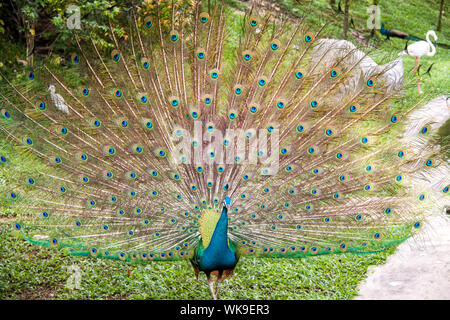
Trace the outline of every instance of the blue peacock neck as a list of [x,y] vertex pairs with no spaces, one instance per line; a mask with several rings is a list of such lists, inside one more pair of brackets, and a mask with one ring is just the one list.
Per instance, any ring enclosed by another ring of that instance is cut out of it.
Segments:
[[211,240],[208,246],[205,250],[200,262],[200,270],[206,271],[219,270],[233,269],[237,262],[236,256],[232,249],[229,247],[228,234],[228,221],[227,208],[224,206],[223,210],[214,230]]
[[228,248],[228,216],[227,214],[228,210],[224,205],[222,212],[211,239],[210,246],[217,248],[223,249]]

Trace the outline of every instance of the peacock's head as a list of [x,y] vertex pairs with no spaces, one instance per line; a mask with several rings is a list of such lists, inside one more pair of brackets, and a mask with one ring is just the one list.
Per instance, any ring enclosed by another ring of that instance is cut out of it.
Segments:
[[227,196],[228,197],[225,197],[224,201],[224,205],[228,210],[231,204],[231,199]]

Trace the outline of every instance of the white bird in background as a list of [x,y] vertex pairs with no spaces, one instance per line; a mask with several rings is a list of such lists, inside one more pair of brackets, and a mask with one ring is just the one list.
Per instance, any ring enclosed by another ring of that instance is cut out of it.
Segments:
[[420,63],[420,57],[425,56],[434,56],[436,52],[436,48],[430,40],[430,35],[432,35],[435,41],[438,39],[436,34],[433,30],[429,30],[426,35],[426,41],[419,41],[405,47],[407,48],[398,54],[400,56],[408,55],[416,57],[415,66],[412,73],[416,73],[419,67]]
[[69,110],[67,104],[66,104],[64,99],[61,95],[56,93],[56,90],[54,85],[50,85],[48,89],[50,92],[51,97],[52,101],[57,109],[66,114],[69,114]]
[[[383,65],[379,65],[370,57],[365,53],[357,48],[354,44],[346,40],[341,40],[324,38],[317,41],[317,45],[313,49],[311,61],[311,65],[319,69],[324,67],[328,68],[344,59],[341,64],[349,67],[354,66],[352,73],[352,78],[349,83],[350,86],[361,86],[365,81],[363,80],[368,78],[373,75],[379,75],[379,79],[385,82],[387,92],[391,92],[394,90],[399,90],[403,85],[403,76],[404,72],[402,59],[398,58]],[[347,94],[344,86],[342,88],[340,99]]]

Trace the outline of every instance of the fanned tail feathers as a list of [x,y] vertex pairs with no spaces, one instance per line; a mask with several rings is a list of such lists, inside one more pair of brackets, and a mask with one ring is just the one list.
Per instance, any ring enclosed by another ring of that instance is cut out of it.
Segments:
[[[317,32],[309,31],[304,24],[273,23],[271,15],[260,13],[255,6],[237,22],[229,18],[227,8],[219,2],[207,13],[205,4],[199,2],[192,6],[180,6],[175,2],[170,13],[158,7],[153,15],[146,15],[140,10],[131,10],[125,38],[109,32],[114,49],[104,56],[93,41],[76,40],[79,50],[72,55],[67,67],[48,64],[28,71],[24,82],[8,81],[11,91],[0,93],[2,108],[1,130],[16,146],[17,152],[33,154],[44,162],[45,166],[32,169],[27,176],[16,176],[3,193],[11,205],[29,213],[35,220],[14,223],[13,227],[35,243],[67,247],[72,253],[135,260],[173,259],[190,257],[200,238],[199,220],[206,208],[220,212],[224,196],[230,196],[229,236],[243,255],[272,256],[299,256],[336,252],[372,252],[402,240],[413,229],[420,227],[423,212],[429,205],[426,194],[407,185],[408,177],[425,166],[433,150],[411,150],[399,138],[401,120],[416,106],[395,113],[390,104],[401,92],[402,73],[396,71],[393,82],[386,76],[396,65],[375,66],[353,46],[343,49],[327,39],[319,40],[321,29]],[[4,153],[1,163],[14,169],[15,163]],[[63,81],[65,70],[80,75]],[[56,99],[65,106],[59,109]]]

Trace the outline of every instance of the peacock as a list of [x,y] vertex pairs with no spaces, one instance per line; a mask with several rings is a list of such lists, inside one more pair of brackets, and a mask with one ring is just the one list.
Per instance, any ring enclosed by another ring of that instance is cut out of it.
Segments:
[[393,29],[386,29],[385,27],[385,23],[383,22],[381,22],[380,31],[381,34],[386,36],[386,39],[390,39],[390,37],[395,37],[408,40],[417,41],[423,41],[423,39],[399,30]]
[[[404,96],[403,85],[394,85],[384,76],[395,66],[359,67],[367,56],[351,48],[339,56],[332,50],[334,42],[318,41],[326,27],[311,29],[302,21],[281,20],[252,2],[237,21],[223,2],[196,1],[188,5],[175,1],[170,5],[164,2],[155,4],[151,15],[137,5],[127,11],[129,24],[124,34],[108,32],[113,48],[104,53],[95,41],[83,39],[74,31],[76,50],[67,54],[65,64],[50,59],[34,66],[26,66],[16,79],[1,78],[7,89],[0,91],[2,138],[14,145],[14,152],[24,157],[35,157],[41,164],[25,175],[17,173],[2,187],[2,198],[24,214],[11,224],[11,232],[34,244],[61,249],[73,255],[118,260],[130,263],[152,263],[184,259],[193,266],[195,276],[205,273],[213,299],[218,297],[220,283],[231,276],[240,257],[279,258],[298,258],[345,253],[364,254],[378,252],[405,240],[422,226],[426,209],[432,205],[425,187],[408,183],[414,173],[439,165],[435,148],[415,148],[405,139],[400,140],[402,120],[424,100],[399,107]],[[17,165],[9,154],[1,154],[1,165],[14,172]],[[431,130],[428,124],[418,129],[424,140]],[[443,180],[442,193],[448,193],[448,187]]]

